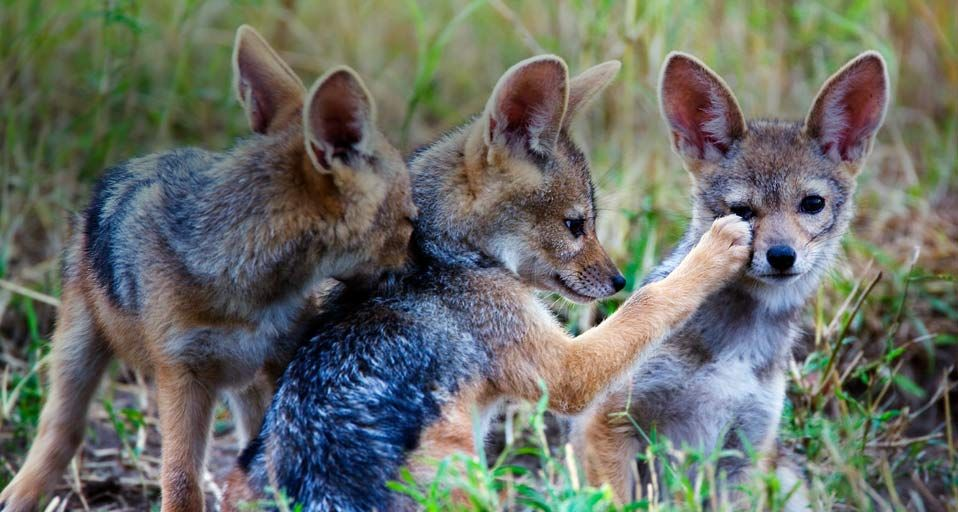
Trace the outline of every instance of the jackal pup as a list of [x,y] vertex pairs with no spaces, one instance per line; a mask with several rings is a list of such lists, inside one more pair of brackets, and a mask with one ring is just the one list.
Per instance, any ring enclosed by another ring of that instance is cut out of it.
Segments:
[[365,279],[405,261],[415,210],[410,196],[408,172],[400,155],[374,127],[375,106],[360,78],[348,68],[338,68],[321,77],[307,93],[300,80],[255,31],[244,25],[237,32],[233,58],[236,91],[255,134],[224,154],[185,148],[135,159],[108,170],[95,189],[90,207],[79,217],[64,259],[62,304],[53,338],[51,385],[36,438],[23,467],[2,495],[3,511],[35,509],[40,495],[54,485],[83,438],[86,411],[105,365],[115,355],[155,375],[162,436],[162,510],[202,510],[204,503],[200,482],[216,391],[228,392],[242,436],[257,433],[276,379],[292,352],[290,329],[303,311],[310,287],[322,278]]
[[305,510],[391,510],[400,504],[385,486],[408,461],[419,478],[430,478],[427,461],[459,451],[473,453],[472,411],[477,407],[483,417],[503,398],[539,399],[541,378],[549,389],[549,407],[563,413],[579,412],[625,370],[643,348],[683,321],[708,295],[735,277],[748,257],[749,226],[733,215],[718,220],[672,275],[635,293],[610,320],[572,340],[534,293],[549,289],[578,302],[608,296],[623,288],[624,280],[596,239],[594,192],[587,160],[568,134],[568,125],[614,77],[620,65],[613,61],[593,67],[570,81],[564,61],[552,55],[519,62],[500,79],[482,115],[418,153],[411,161],[414,200],[421,211],[413,233],[414,262],[390,281],[374,289],[340,289],[328,298],[305,342],[284,375],[258,438],[247,448],[227,487],[226,508],[270,494],[265,489],[282,490]]
[[[799,316],[805,302],[839,251],[839,243],[852,218],[855,181],[884,117],[890,89],[882,56],[869,51],[852,60],[824,84],[804,122],[746,121],[731,91],[717,75],[689,54],[672,53],[663,66],[660,90],[662,113],[670,129],[673,145],[692,177],[693,219],[684,239],[671,256],[647,278],[650,284],[669,278],[714,217],[733,213],[748,221],[752,228],[754,253],[743,276],[709,297],[693,317],[638,365],[631,378],[577,421],[575,437],[592,483],[610,482],[620,500],[634,499],[633,490],[648,483],[648,468],[633,469],[636,454],[645,451],[645,437],[632,425],[634,420],[647,434],[653,429],[680,447],[745,451],[746,446],[754,447],[771,463],[785,392],[785,371],[798,331]],[[740,482],[750,468],[746,457],[721,457],[718,470],[726,472],[730,482]],[[794,476],[780,470],[785,491],[799,482]],[[793,505],[802,501],[800,486]]]

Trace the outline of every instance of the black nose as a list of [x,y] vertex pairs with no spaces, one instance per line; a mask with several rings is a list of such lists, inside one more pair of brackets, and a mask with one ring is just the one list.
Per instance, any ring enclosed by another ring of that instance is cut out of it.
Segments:
[[625,287],[626,283],[626,279],[620,274],[618,274],[612,278],[612,285],[616,293]]
[[767,259],[770,265],[776,270],[783,271],[790,269],[794,264],[796,257],[796,253],[792,247],[785,245],[776,245],[767,250]]

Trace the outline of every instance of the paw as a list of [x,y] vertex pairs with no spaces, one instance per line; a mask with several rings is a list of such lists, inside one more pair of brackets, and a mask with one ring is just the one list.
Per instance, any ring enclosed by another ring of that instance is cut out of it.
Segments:
[[715,220],[703,239],[709,238],[712,243],[718,246],[714,249],[720,252],[724,249],[731,255],[734,261],[739,261],[743,266],[751,248],[751,229],[749,224],[738,216],[733,214]]
[[38,510],[38,499],[24,496],[3,495],[0,499],[0,512],[32,512]]
[[696,259],[698,268],[706,273],[705,277],[709,282],[724,283],[737,276],[749,260],[751,252],[751,229],[748,223],[736,215],[729,215],[715,220],[710,229],[701,239],[696,248]]

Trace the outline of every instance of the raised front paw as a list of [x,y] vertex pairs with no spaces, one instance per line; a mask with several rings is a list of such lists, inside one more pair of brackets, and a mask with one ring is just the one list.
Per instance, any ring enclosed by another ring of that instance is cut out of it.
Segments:
[[704,234],[695,248],[692,254],[691,268],[699,273],[704,285],[711,288],[716,288],[725,284],[738,275],[749,260],[751,252],[751,230],[749,224],[736,215],[728,215],[714,221],[709,231]]
[[750,250],[751,240],[751,229],[749,224],[738,215],[731,214],[715,220],[710,229],[701,239],[700,244],[710,244],[709,249],[715,252],[718,257],[725,255],[729,257],[729,262],[741,267],[747,262]]

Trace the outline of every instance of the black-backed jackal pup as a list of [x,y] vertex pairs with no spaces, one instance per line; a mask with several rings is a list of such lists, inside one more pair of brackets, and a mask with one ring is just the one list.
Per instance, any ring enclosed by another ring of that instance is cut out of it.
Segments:
[[368,279],[405,261],[415,212],[409,189],[409,175],[401,156],[374,127],[375,106],[360,78],[348,68],[332,69],[307,92],[300,80],[256,32],[245,26],[238,29],[233,58],[236,91],[255,134],[225,153],[180,149],[136,159],[109,169],[96,188],[89,209],[78,219],[64,259],[62,306],[58,316],[49,371],[51,382],[37,437],[22,468],[0,497],[5,512],[35,509],[41,495],[55,485],[84,436],[86,411],[108,360],[115,355],[155,376],[162,440],[162,510],[196,511],[205,508],[201,480],[216,392],[228,394],[242,438],[257,433],[276,379],[293,351],[291,328],[302,314],[310,288],[322,278]]
[[580,302],[611,295],[622,288],[625,282],[596,238],[594,192],[587,160],[569,135],[569,124],[613,78],[620,67],[616,61],[595,66],[570,81],[565,62],[552,55],[519,62],[501,77],[482,115],[418,153],[412,158],[413,196],[420,213],[414,232],[414,259],[405,270],[371,289],[339,289],[326,298],[308,337],[284,375],[257,439],[248,447],[227,486],[226,509],[243,501],[272,496],[267,489],[280,490],[306,510],[392,510],[400,504],[385,486],[407,462],[420,479],[432,478],[428,461],[457,451],[474,452],[472,414],[477,407],[483,417],[503,398],[539,399],[541,378],[548,387],[550,408],[563,413],[578,413],[631,366],[639,352],[687,318],[707,296],[737,276],[749,255],[749,226],[733,214],[717,221],[669,278],[640,289],[609,320],[573,340],[534,293],[548,289]]
[[[774,467],[777,430],[785,396],[785,375],[803,306],[839,251],[839,243],[852,218],[855,181],[885,115],[890,89],[881,55],[869,51],[852,60],[824,84],[804,122],[746,120],[731,91],[717,75],[689,54],[673,53],[664,64],[659,91],[662,111],[674,146],[692,177],[693,219],[682,244],[648,279],[650,285],[671,277],[682,260],[714,218],[734,212],[752,225],[754,253],[743,276],[711,296],[684,326],[642,359],[629,380],[577,420],[573,435],[592,484],[610,483],[622,502],[636,498],[636,489],[644,493],[649,482],[649,467],[635,467],[636,455],[645,451],[646,444],[634,421],[648,434],[653,429],[679,447],[744,451],[748,445],[764,456],[763,466]],[[750,464],[746,457],[721,457],[719,465],[734,486],[748,474]],[[779,471],[784,491],[796,487],[791,506],[803,507],[804,490],[794,473]]]

